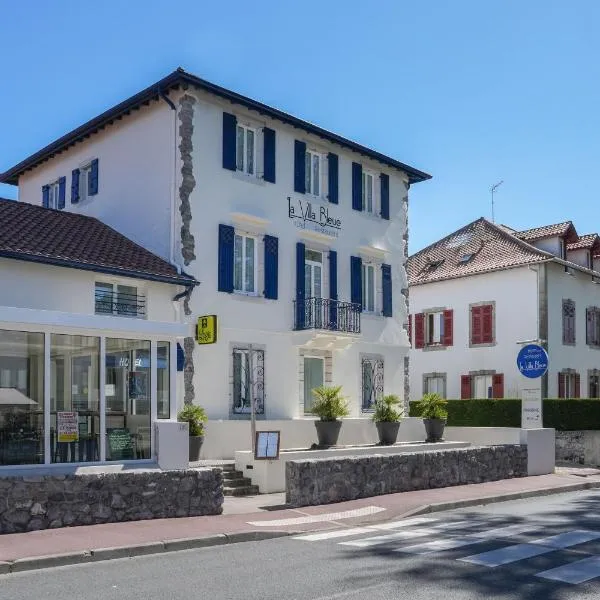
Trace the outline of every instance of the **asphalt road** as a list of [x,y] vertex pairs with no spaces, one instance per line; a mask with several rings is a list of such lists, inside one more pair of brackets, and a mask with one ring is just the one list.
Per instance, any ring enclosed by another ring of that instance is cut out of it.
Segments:
[[391,599],[430,600],[440,598],[447,600],[486,599],[491,598],[545,600],[600,598],[600,490],[497,504],[487,507],[446,512],[392,524],[381,524],[381,530],[353,530],[344,536],[303,536],[231,545],[0,576],[0,600],[163,600],[221,599],[244,600],[383,600]]

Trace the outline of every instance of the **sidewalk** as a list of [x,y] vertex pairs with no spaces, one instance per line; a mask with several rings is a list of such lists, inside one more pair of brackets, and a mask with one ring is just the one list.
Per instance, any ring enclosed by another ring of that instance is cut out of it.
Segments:
[[385,495],[334,504],[291,509],[283,506],[284,494],[263,495],[245,498],[226,498],[223,515],[215,516],[154,520],[66,528],[0,536],[0,574],[44,567],[86,562],[244,541],[262,539],[302,532],[349,527],[386,521],[435,511],[542,495],[561,493],[600,487],[600,471],[590,469],[558,468],[556,474],[469,485]]

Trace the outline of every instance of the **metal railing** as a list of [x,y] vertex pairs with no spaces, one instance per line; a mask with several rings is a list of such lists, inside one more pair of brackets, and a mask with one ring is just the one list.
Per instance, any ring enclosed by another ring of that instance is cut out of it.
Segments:
[[95,313],[97,314],[122,316],[142,318],[146,316],[146,299],[144,295],[114,292],[110,292],[102,290],[96,290],[95,295]]
[[294,330],[317,329],[350,333],[360,333],[361,321],[361,305],[353,303],[324,298],[313,297],[294,301]]

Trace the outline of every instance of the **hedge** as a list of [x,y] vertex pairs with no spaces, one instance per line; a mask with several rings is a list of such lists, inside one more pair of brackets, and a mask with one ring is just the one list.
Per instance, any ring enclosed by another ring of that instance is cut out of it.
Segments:
[[[449,400],[447,405],[448,415],[447,426],[498,427],[521,427],[521,399],[513,399],[492,400],[486,399],[472,399],[470,400]],[[564,431],[583,430],[600,430],[600,399],[543,399],[543,418],[544,426]],[[418,401],[412,401],[410,405],[409,416],[419,416]]]

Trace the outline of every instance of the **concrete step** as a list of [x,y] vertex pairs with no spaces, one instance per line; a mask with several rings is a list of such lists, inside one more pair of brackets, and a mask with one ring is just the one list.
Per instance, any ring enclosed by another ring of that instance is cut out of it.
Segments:
[[240,471],[236,471],[234,470],[232,471],[223,471],[223,479],[226,481],[232,480],[236,480],[242,478],[244,478],[244,474]]
[[254,485],[246,485],[248,486],[234,487],[224,487],[223,492],[224,496],[242,496],[257,495],[259,494],[259,490],[258,486]]
[[232,480],[224,479],[223,483],[224,487],[233,488],[243,487],[247,486],[252,485],[251,480],[248,478],[241,477],[243,478],[231,479]]

